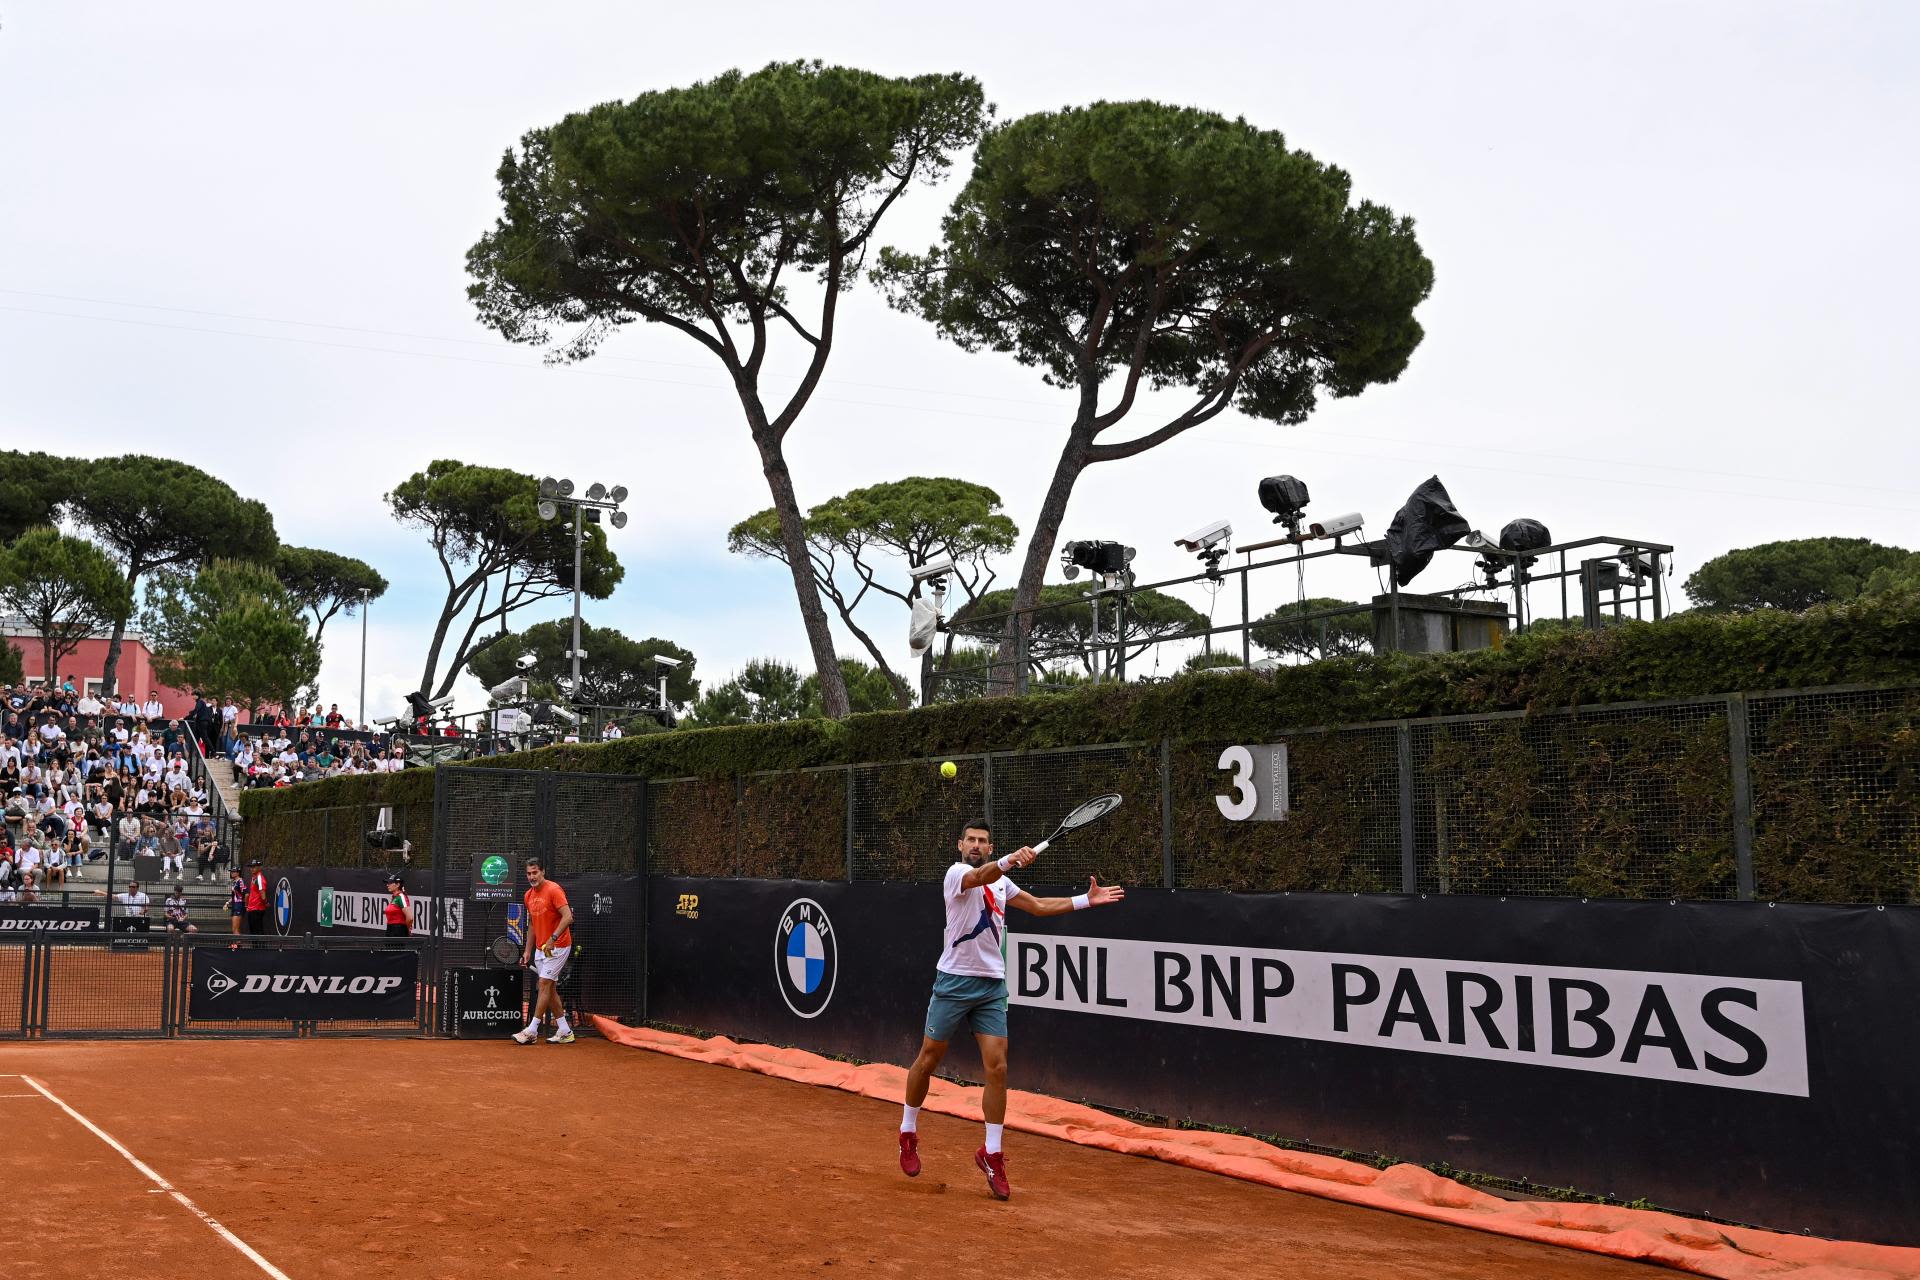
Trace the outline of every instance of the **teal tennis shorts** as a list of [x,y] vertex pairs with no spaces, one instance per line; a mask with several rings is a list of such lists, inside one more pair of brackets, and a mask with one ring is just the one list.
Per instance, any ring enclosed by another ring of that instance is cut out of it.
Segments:
[[1004,979],[956,975],[938,970],[928,1010],[925,1035],[929,1038],[943,1042],[950,1041],[963,1024],[969,1026],[976,1035],[1007,1037],[1007,991]]

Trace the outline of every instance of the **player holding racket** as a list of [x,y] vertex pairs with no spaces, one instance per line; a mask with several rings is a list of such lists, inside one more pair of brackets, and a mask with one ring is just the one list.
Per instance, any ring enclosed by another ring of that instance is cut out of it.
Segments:
[[537,995],[529,1024],[511,1038],[522,1044],[537,1044],[543,1019],[550,1009],[556,1019],[554,1031],[547,1043],[568,1044],[575,1041],[557,984],[571,949],[573,915],[565,893],[558,884],[545,876],[542,860],[531,856],[525,863],[529,887],[524,897],[526,912],[526,939],[521,965],[532,967],[538,980]]
[[982,1105],[986,1139],[974,1158],[994,1196],[1005,1201],[1010,1195],[1002,1145],[1006,1106],[1007,1040],[1007,995],[1003,946],[1007,906],[1038,916],[1056,915],[1121,901],[1125,890],[1090,879],[1087,893],[1070,898],[1035,898],[1006,879],[1006,872],[1031,865],[1039,851],[1027,846],[994,861],[990,830],[986,821],[970,821],[963,827],[956,846],[961,860],[948,869],[943,885],[946,913],[945,943],[930,1001],[922,1047],[908,1074],[899,1142],[901,1170],[911,1178],[922,1171],[917,1148],[917,1116],[929,1090],[930,1078],[944,1057],[952,1037],[964,1024],[974,1032],[985,1074]]

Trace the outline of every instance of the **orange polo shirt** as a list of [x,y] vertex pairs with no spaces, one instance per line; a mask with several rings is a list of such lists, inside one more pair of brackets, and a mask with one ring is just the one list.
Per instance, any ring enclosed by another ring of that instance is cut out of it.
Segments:
[[[556,883],[550,879],[526,891],[525,900],[533,943],[536,948],[545,947],[560,919],[561,911],[568,903],[565,891]],[[567,929],[551,940],[554,947],[570,947],[572,943],[571,930]]]

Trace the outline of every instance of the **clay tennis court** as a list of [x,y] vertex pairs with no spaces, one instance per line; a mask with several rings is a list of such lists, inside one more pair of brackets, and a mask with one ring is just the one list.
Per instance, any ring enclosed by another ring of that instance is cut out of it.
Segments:
[[1026,1135],[1008,1135],[1013,1200],[993,1202],[971,1163],[979,1126],[928,1112],[921,1120],[926,1172],[911,1182],[895,1166],[896,1105],[588,1039],[567,1047],[420,1040],[79,1042],[0,1046],[0,1183],[16,1190],[0,1226],[7,1275],[42,1280],[162,1271],[211,1279],[271,1275],[22,1077],[38,1082],[286,1276],[652,1275],[922,1275],[978,1257],[980,1271],[1058,1277],[1304,1275],[1334,1279],[1645,1277],[1672,1272],[1323,1201],[1158,1162]]

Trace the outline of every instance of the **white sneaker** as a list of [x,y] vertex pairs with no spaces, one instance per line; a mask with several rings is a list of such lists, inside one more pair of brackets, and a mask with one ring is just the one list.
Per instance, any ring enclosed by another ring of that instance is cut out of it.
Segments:
[[515,1042],[525,1045],[539,1043],[538,1028],[529,1030],[525,1029],[514,1034],[512,1038]]

